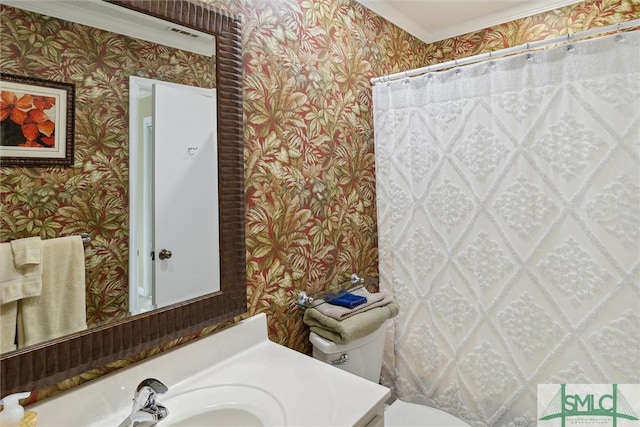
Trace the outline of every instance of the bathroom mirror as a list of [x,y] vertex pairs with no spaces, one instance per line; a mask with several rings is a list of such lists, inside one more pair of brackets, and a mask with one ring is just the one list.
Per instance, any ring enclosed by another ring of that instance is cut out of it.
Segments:
[[[161,273],[162,307],[219,290],[219,265],[217,204],[217,162],[215,112],[193,107],[199,98],[183,100],[182,106],[171,97],[165,110],[175,106],[160,123],[170,129],[158,134],[172,141],[165,146],[173,151],[176,143],[187,143],[186,131],[206,126],[208,152],[186,162],[175,152],[166,157],[166,172],[155,177],[164,177],[165,183],[145,188],[144,195],[167,196],[166,208],[144,211],[144,219],[135,214],[140,192],[136,194],[140,165],[133,149],[138,147],[131,120],[134,88],[128,87],[131,78],[146,78],[204,91],[211,101],[206,104],[215,106],[216,64],[214,35],[207,34],[99,0],[1,0],[0,50],[3,57],[2,71],[16,76],[26,75],[46,79],[55,68],[56,79],[75,87],[75,104],[69,117],[75,125],[75,148],[70,167],[4,167],[0,169],[2,214],[0,218],[0,242],[39,235],[44,239],[86,233],[88,239],[84,246],[86,324],[90,328],[140,312],[132,303],[130,288],[138,291],[141,279],[136,273],[134,259],[147,260],[152,249],[139,247],[139,230],[158,221],[152,213],[175,213],[160,230],[163,234],[174,233],[171,240],[159,237],[158,242],[176,254],[171,259],[152,262]],[[24,41],[25,32],[41,38],[59,49],[50,51]],[[205,245],[190,245],[191,235],[208,238]],[[184,166],[197,164],[205,171],[197,176]],[[192,206],[201,206],[201,200],[209,203],[207,211],[195,210],[196,220]],[[52,330],[40,342],[63,336]],[[196,203],[190,200],[173,201],[191,195],[198,197]],[[191,225],[210,224],[210,228],[188,229]],[[175,205],[184,207],[185,212],[175,212]],[[203,266],[211,266],[208,272],[202,272]],[[150,288],[156,283],[146,280]]]
[[165,308],[108,323],[91,329],[34,346],[0,355],[2,394],[41,388],[116,360],[168,342],[245,312],[246,304],[243,168],[242,125],[242,107],[241,22],[237,17],[219,11],[204,3],[186,0],[162,1],[118,0],[109,2],[215,36],[218,161],[218,197],[220,221],[220,291],[206,296],[179,303]]

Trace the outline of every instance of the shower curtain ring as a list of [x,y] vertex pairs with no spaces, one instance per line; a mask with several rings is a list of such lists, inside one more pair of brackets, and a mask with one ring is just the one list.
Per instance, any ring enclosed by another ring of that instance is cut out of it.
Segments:
[[528,41],[526,44],[526,58],[529,62],[530,61],[533,59],[533,55],[530,50],[530,44]]
[[614,39],[616,42],[620,42],[624,40],[624,37],[620,32],[621,25],[619,21],[616,25],[616,34],[614,38]]
[[429,66],[427,66],[425,76],[426,79],[430,81],[433,79],[433,75],[431,73],[431,67]]
[[489,68],[494,69],[495,69],[496,65],[492,58],[492,52],[490,51],[488,55],[488,64]]
[[575,51],[574,45],[570,44],[571,39],[571,35],[569,32],[567,35],[567,45],[566,50],[571,53]]

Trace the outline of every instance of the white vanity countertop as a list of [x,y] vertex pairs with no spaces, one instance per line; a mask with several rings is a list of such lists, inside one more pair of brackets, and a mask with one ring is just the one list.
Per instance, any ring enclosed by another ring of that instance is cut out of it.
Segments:
[[370,419],[375,411],[380,411],[390,394],[388,389],[268,340],[266,315],[258,314],[229,328],[118,371],[26,408],[37,413],[39,427],[56,427],[116,425],[128,415],[134,391],[140,381],[150,377],[158,379],[169,387],[169,391],[156,400],[162,404],[163,399],[194,388],[227,384],[239,384],[256,387],[268,391],[284,406],[288,426],[354,426]]

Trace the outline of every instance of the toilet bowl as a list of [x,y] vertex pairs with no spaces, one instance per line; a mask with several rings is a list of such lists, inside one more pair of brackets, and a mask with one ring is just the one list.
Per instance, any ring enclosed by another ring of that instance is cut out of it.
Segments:
[[[384,348],[386,328],[384,324],[374,332],[366,336],[343,345],[337,344],[311,332],[309,338],[312,345],[313,357],[324,362],[374,382],[378,383],[380,378]],[[390,427],[412,426],[469,427],[465,422],[445,412],[426,406],[397,400],[385,408],[385,426]]]
[[452,415],[440,410],[423,405],[405,402],[400,400],[396,400],[385,408],[384,417],[384,423],[385,427],[429,426],[450,427],[469,427],[468,424]]

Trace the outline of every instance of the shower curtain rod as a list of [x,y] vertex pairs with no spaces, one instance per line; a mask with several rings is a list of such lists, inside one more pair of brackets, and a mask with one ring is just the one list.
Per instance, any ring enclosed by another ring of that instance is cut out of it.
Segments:
[[476,55],[465,58],[454,60],[415,69],[370,79],[372,85],[379,83],[411,77],[436,71],[483,61],[527,51],[549,45],[573,40],[599,34],[616,31],[637,26],[640,26],[640,19],[633,20],[607,26],[595,28],[581,32],[556,37],[549,39],[532,42],[491,52]]

